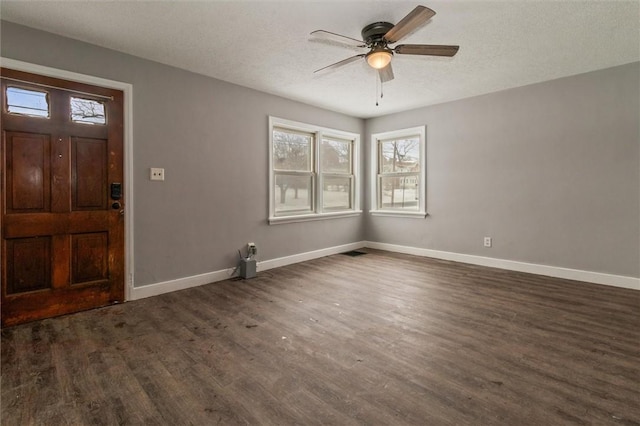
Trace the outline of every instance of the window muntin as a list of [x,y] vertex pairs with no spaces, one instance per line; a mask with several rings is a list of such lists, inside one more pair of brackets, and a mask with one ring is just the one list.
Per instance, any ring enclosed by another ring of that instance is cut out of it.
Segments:
[[270,223],[287,222],[358,213],[356,178],[356,149],[359,135],[270,117],[270,172],[271,176],[270,195]]
[[93,100],[74,97],[70,97],[70,101],[71,121],[78,123],[93,124],[106,124],[105,107],[103,103]]
[[25,115],[35,117],[48,118],[50,117],[49,106],[49,97],[47,92],[11,86],[8,86],[6,92],[7,112],[12,114]]
[[423,218],[426,214],[425,205],[425,143],[425,127],[414,128],[372,135],[372,214],[388,214],[409,215]]

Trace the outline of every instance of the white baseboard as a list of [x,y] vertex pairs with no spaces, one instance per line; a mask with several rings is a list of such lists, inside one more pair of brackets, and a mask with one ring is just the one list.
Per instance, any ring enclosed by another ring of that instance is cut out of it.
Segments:
[[[135,300],[202,285],[225,280],[231,278],[234,268],[231,268],[198,275],[132,288],[130,300]],[[289,256],[257,262],[257,271],[263,271],[274,268],[302,262],[322,257],[358,249],[364,247],[365,242],[357,242],[298,254]]]
[[365,247],[365,242],[356,242],[343,245],[331,247],[314,251],[307,252],[289,256],[258,262],[257,267],[258,272],[274,268],[311,260],[322,257],[345,252]]
[[528,273],[586,282],[630,289],[640,290],[640,279],[632,277],[623,276],[580,270],[536,264],[500,259],[464,254],[405,246],[367,241],[363,245],[369,248],[453,261]]
[[[364,247],[394,252],[459,262],[541,275],[587,282],[631,289],[640,290],[640,279],[637,278],[543,265],[500,259],[398,245],[366,241],[352,243],[288,256],[257,262],[257,272],[311,260],[322,257],[359,249]],[[130,300],[135,300],[229,279],[235,269],[230,268],[198,275],[132,288]]]
[[140,299],[189,288],[224,280],[230,278],[233,272],[233,268],[221,270],[183,278],[151,284],[133,288],[131,292],[131,300],[135,300]]

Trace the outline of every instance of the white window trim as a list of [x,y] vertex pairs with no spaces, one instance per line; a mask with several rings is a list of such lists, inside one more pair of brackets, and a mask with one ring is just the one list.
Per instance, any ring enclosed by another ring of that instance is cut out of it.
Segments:
[[[388,216],[418,218],[424,218],[427,216],[426,205],[426,126],[415,127],[385,132],[372,134],[371,139],[370,152],[371,156],[370,161],[370,207],[369,214],[376,216]],[[420,188],[419,211],[407,211],[384,209],[378,209],[378,141],[383,140],[394,139],[411,136],[419,135],[420,169]]]
[[[360,138],[359,134],[312,125],[276,117],[269,116],[269,220],[269,224],[280,224],[357,216],[362,213],[360,206],[360,171],[359,160]],[[314,154],[314,165],[313,169],[316,176],[315,197],[312,201],[314,212],[281,216],[275,216],[274,180],[275,174],[273,170],[273,131],[274,127],[315,134]],[[322,184],[323,174],[320,169],[321,159],[321,142],[323,137],[349,140],[353,140],[352,157],[353,179],[353,192],[352,209],[339,211],[333,210],[322,211]]]

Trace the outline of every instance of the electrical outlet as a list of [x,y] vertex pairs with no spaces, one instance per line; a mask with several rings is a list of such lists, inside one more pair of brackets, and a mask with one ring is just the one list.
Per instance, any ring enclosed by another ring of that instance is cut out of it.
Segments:
[[157,181],[164,181],[165,179],[165,173],[164,168],[150,168],[150,180]]
[[251,242],[250,242],[248,243],[247,244],[247,249],[249,256],[255,256],[257,253],[257,248],[255,243]]
[[492,238],[490,237],[484,237],[484,247],[488,247],[488,248],[492,247]]

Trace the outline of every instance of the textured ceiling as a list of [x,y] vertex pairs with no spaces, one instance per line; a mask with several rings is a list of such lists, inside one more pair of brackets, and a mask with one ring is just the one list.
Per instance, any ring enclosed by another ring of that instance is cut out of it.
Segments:
[[640,1],[421,1],[437,13],[427,24],[404,39],[401,43],[460,44],[460,52],[453,58],[396,55],[393,60],[395,79],[384,85],[384,97],[376,107],[376,73],[361,60],[332,71],[314,74],[315,70],[358,53],[354,49],[315,40],[308,33],[319,28],[359,39],[362,27],[376,21],[397,22],[417,5],[417,1],[140,1],[13,1],[1,0],[0,15],[2,19],[77,39],[291,99],[364,118],[377,116],[628,63],[640,60]]

